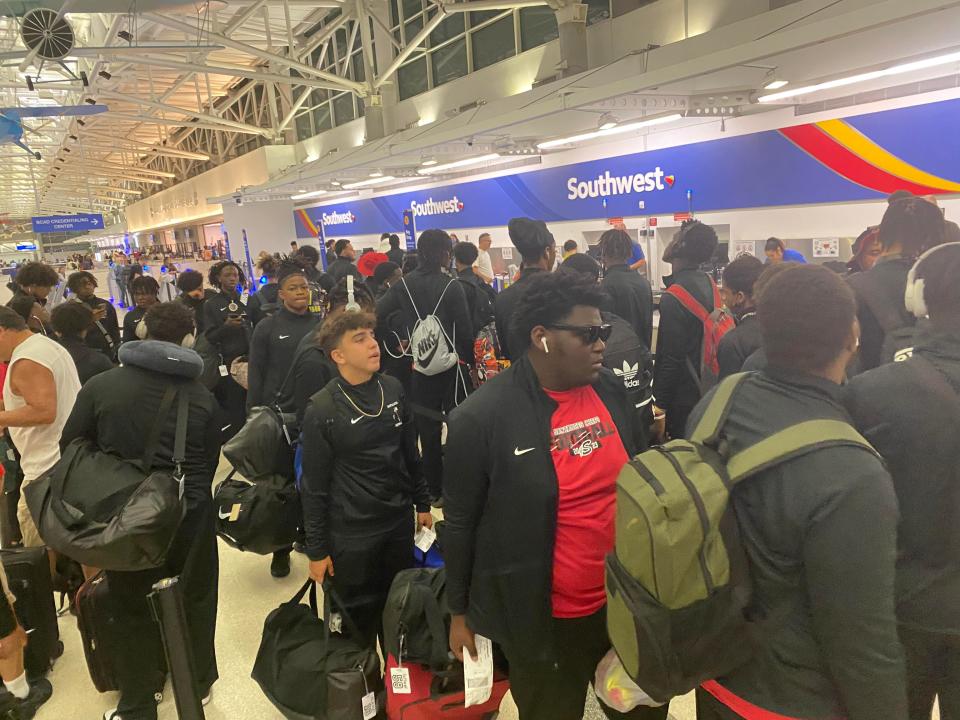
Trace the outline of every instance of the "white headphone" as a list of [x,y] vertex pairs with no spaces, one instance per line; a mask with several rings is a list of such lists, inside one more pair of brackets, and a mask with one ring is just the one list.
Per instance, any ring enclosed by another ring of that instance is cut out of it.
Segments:
[[[148,331],[144,316],[137,324],[135,330],[135,334],[138,339],[143,340],[148,339]],[[181,346],[187,349],[193,349],[196,342],[196,329],[184,336],[180,343]]]
[[919,267],[930,256],[942,248],[960,247],[960,242],[952,242],[935,246],[924,253],[919,257],[908,273],[904,297],[904,302],[906,310],[918,318],[927,317],[929,313],[925,303],[924,290],[925,283],[922,277],[917,277]]

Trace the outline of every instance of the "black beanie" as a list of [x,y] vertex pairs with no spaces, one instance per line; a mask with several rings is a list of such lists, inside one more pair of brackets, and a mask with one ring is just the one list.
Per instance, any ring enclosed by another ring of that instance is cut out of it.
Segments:
[[523,258],[539,257],[545,249],[556,244],[554,238],[543,221],[520,217],[511,219],[508,224],[508,231],[511,242],[517,249]]

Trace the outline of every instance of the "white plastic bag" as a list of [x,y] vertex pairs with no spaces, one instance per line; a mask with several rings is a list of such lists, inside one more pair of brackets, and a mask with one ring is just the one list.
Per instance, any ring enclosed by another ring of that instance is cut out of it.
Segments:
[[634,683],[627,673],[615,651],[611,649],[598,664],[595,675],[594,688],[599,699],[610,708],[622,713],[628,712],[639,706],[658,707],[663,704],[655,701],[644,691]]

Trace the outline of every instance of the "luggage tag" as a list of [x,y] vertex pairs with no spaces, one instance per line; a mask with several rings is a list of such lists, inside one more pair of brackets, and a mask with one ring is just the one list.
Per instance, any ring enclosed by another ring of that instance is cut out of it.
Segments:
[[465,707],[483,704],[491,697],[493,685],[493,664],[492,645],[491,640],[478,634],[475,638],[475,646],[477,653],[477,660],[473,659],[467,649],[463,649],[465,699]]
[[220,376],[222,377],[226,377],[229,375],[229,371],[226,365],[222,364],[218,366],[218,368]]
[[358,669],[363,679],[365,693],[362,698],[361,708],[363,720],[373,720],[378,714],[378,709],[375,691],[370,691],[362,665],[358,665]]
[[414,540],[416,547],[426,554],[437,538],[436,532],[431,528],[423,526],[416,532]]
[[331,633],[342,633],[342,617],[340,613],[330,613],[329,618],[329,628]]
[[394,694],[412,694],[412,689],[410,679],[409,669],[402,666],[402,662],[405,640],[405,635],[401,634],[399,638],[400,647],[397,661],[399,665],[391,669],[391,686]]

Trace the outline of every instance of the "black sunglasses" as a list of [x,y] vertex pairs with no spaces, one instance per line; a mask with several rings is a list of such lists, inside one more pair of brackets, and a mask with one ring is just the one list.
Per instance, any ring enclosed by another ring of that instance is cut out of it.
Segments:
[[606,342],[610,338],[612,331],[612,325],[608,324],[594,325],[580,325],[553,324],[546,326],[552,329],[563,330],[571,332],[577,336],[584,344],[593,345],[599,340]]

